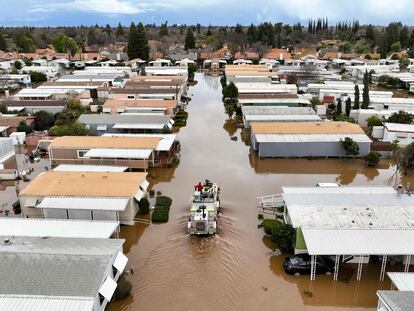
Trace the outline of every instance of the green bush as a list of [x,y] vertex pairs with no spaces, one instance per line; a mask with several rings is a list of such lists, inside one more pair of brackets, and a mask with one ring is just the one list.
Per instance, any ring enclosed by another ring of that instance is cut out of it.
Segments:
[[159,207],[170,208],[170,207],[172,203],[172,199],[166,196],[158,196],[156,199],[156,207]]
[[346,154],[355,156],[359,154],[359,147],[358,143],[353,140],[353,139],[349,137],[345,137],[345,138],[343,141],[341,138],[341,142]]
[[114,294],[115,300],[120,300],[125,298],[130,295],[132,288],[132,283],[127,280],[124,279],[119,281],[116,289]]
[[147,198],[145,197],[143,197],[139,202],[139,213],[143,215],[145,215],[149,213],[149,210],[150,204]]
[[380,126],[384,123],[383,122],[377,115],[372,115],[374,116],[371,116],[366,119],[368,127],[379,126]]
[[156,206],[151,216],[152,223],[153,222],[168,222],[169,216],[169,206],[168,208],[159,206]]
[[381,155],[380,153],[373,151],[369,152],[364,158],[368,166],[376,166],[379,162]]
[[47,75],[41,72],[31,71],[30,74],[32,83],[42,82],[46,82],[47,80]]
[[272,242],[277,243],[279,247],[283,250],[288,252],[292,251],[294,243],[295,237],[295,231],[291,225],[282,223],[277,220],[273,219],[264,219],[258,227],[263,229],[265,233],[269,236]]

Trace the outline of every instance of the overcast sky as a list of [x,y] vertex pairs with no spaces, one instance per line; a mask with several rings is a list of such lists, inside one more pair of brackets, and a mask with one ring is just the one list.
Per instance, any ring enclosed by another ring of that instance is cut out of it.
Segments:
[[362,23],[386,24],[392,21],[400,21],[405,24],[414,25],[414,11],[412,7],[413,0],[250,0],[91,0],[0,0],[0,26],[34,25],[39,26],[76,25],[110,24],[115,26],[119,21],[126,26],[131,22],[158,23],[168,20],[169,24],[200,24],[226,25],[258,23],[265,21],[292,23],[301,22],[305,25],[310,17],[328,17],[330,23],[340,20],[348,20],[357,19]]

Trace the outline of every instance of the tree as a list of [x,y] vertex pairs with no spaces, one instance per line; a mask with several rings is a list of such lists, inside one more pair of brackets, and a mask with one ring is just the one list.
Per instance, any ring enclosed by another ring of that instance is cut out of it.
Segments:
[[149,213],[149,211],[150,203],[146,197],[143,197],[139,202],[139,210],[140,214],[145,215]]
[[149,60],[149,53],[150,49],[149,48],[148,41],[145,29],[142,23],[140,22],[137,26],[136,30],[137,42],[137,57],[147,61]]
[[291,252],[293,248],[295,239],[295,231],[290,224],[285,224],[275,219],[264,219],[258,227],[263,229],[265,233],[269,236],[272,242],[277,243],[282,250],[287,252]]
[[396,172],[400,171],[403,176],[407,174],[408,170],[413,170],[414,168],[414,143],[412,143],[404,147],[403,148],[399,147],[398,141],[394,142],[393,143],[393,148],[392,157],[396,165],[397,170]]
[[1,31],[0,34],[0,51],[6,51],[7,47],[7,42],[2,33]]
[[367,126],[371,128],[375,126],[382,126],[383,122],[377,115],[372,115],[366,119],[367,125]]
[[168,34],[168,23],[166,20],[166,22],[161,24],[159,32],[160,37],[167,36]]
[[391,45],[391,49],[394,53],[395,52],[401,51],[401,44],[399,41],[394,43]]
[[114,297],[117,300],[121,300],[125,298],[130,295],[132,288],[132,283],[127,280],[123,279],[119,281],[115,290]]
[[362,109],[366,109],[368,108],[370,103],[369,92],[369,74],[367,70],[364,75],[363,82],[364,87],[363,90],[363,99],[361,107]]
[[342,145],[346,154],[355,156],[359,154],[359,147],[358,143],[353,140],[353,139],[349,137],[345,137],[345,139],[341,140]]
[[410,59],[407,57],[403,57],[399,58],[399,67],[401,71],[405,71],[410,64]]
[[51,42],[56,52],[61,53],[67,53],[69,54],[69,58],[77,53],[78,49],[78,45],[77,45],[75,40],[71,38],[64,34],[59,34],[61,35],[56,35],[51,37]]
[[13,67],[14,65],[14,69],[15,67],[18,71],[19,70],[22,68],[22,64],[20,60],[16,60],[14,63]]
[[238,89],[236,85],[232,82],[230,82],[224,89],[223,87],[222,94],[224,98],[232,99],[236,99],[238,96]]
[[54,119],[53,115],[46,111],[42,110],[40,110],[34,114],[35,118],[34,125],[34,129],[38,131],[41,131],[49,129],[53,124],[54,123]]
[[45,82],[47,81],[47,77],[45,73],[34,71],[30,71],[31,82],[34,83]]
[[364,157],[365,161],[368,166],[376,166],[379,162],[381,155],[380,153],[373,151],[371,151]]
[[250,46],[251,46],[258,41],[258,35],[256,26],[253,23],[248,27],[247,32],[247,41],[248,41]]
[[347,117],[350,117],[351,108],[352,102],[351,104],[351,100],[349,96],[346,101],[346,106],[345,110]]
[[110,36],[112,33],[112,29],[110,25],[108,24],[107,23],[105,27],[102,31],[102,32],[107,34],[107,36]]
[[336,113],[337,115],[341,115],[342,113],[342,102],[341,98],[338,98],[337,103],[336,109]]
[[125,35],[123,26],[122,26],[120,22],[119,21],[116,32],[116,36],[117,38],[121,38]]
[[33,132],[33,131],[32,127],[27,124],[26,122],[22,121],[21,120],[17,128],[18,133],[19,132],[26,132],[24,133],[29,134]]
[[360,107],[360,98],[359,87],[356,83],[354,90],[355,90],[354,93],[354,104],[353,109],[358,110]]
[[402,48],[406,48],[408,47],[409,39],[409,30],[407,26],[404,26],[401,30],[400,32],[399,41],[401,44]]
[[408,124],[412,124],[414,119],[414,115],[404,111],[399,111],[395,113],[394,113],[388,118],[387,122],[392,123]]
[[127,46],[127,54],[129,59],[131,60],[137,58],[138,58],[137,48],[138,50],[137,41],[137,33],[135,24],[132,22],[129,29],[128,39]]
[[52,136],[88,136],[92,134],[91,130],[87,128],[85,124],[78,122],[74,122],[73,124],[57,125],[52,126],[49,130],[49,135]]
[[188,27],[187,32],[185,39],[185,48],[186,50],[190,49],[194,49],[195,47],[195,38],[192,30],[191,27]]

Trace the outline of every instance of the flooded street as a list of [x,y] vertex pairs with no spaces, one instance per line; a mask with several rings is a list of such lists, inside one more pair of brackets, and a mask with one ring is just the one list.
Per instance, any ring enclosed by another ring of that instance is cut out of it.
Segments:
[[[181,144],[181,163],[177,169],[156,169],[149,172],[154,189],[173,199],[169,222],[165,224],[140,225],[122,228],[121,237],[126,238],[125,251],[129,257],[128,267],[134,267],[134,274],[127,277],[133,284],[133,297],[111,304],[110,310],[170,311],[197,310],[332,310],[374,310],[377,300],[375,293],[378,288],[389,288],[389,281],[379,282],[379,267],[372,265],[365,267],[361,282],[356,282],[355,277],[337,282],[332,282],[332,276],[318,275],[312,284],[307,276],[287,276],[283,270],[284,256],[273,255],[272,250],[277,247],[269,242],[258,228],[256,197],[280,192],[282,186],[313,186],[319,182],[338,182],[342,184],[394,184],[401,181],[393,179],[394,168],[384,159],[378,168],[367,168],[362,160],[343,160],[271,159],[261,160],[250,154],[249,146],[242,139],[242,133],[226,115],[221,100],[221,89],[219,78],[197,74],[198,84],[190,88],[188,94],[193,98],[187,109],[189,113],[188,125],[180,130],[178,137]],[[186,232],[190,196],[194,185],[206,178],[221,185],[222,214],[219,220],[219,234],[208,238],[189,237]],[[413,176],[407,176],[402,182],[414,181]],[[237,136],[237,141],[231,140],[231,136]]]

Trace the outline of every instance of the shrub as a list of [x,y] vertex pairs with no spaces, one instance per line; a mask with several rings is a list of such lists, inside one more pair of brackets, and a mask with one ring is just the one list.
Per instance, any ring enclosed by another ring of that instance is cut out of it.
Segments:
[[170,207],[172,203],[172,199],[166,196],[158,196],[156,199],[156,206],[159,207],[170,208]]
[[394,113],[388,118],[387,122],[394,123],[408,124],[412,124],[414,119],[414,115],[404,111],[399,111],[395,113]]
[[342,145],[347,155],[353,155],[355,156],[359,154],[359,147],[358,143],[353,140],[353,139],[349,137],[345,137],[345,138],[343,141],[341,138]]
[[383,122],[378,116],[374,115],[366,119],[368,127],[380,126],[384,123]]
[[279,247],[283,250],[288,252],[292,251],[294,243],[295,236],[295,232],[291,225],[282,223],[277,220],[273,219],[264,219],[258,227],[263,229],[265,233],[269,236],[272,242],[277,243]]
[[238,97],[238,89],[236,85],[232,82],[230,82],[224,89],[223,87],[222,94],[224,98],[230,98],[232,99]]
[[180,163],[180,160],[179,156],[175,155],[172,159],[170,163],[169,164],[170,167],[174,167],[174,168],[178,167]]
[[24,133],[29,134],[33,132],[33,131],[32,127],[28,125],[23,121],[21,121],[18,126],[17,129],[18,132],[26,132]]
[[373,151],[369,152],[364,158],[367,165],[370,166],[376,166],[379,162],[381,155],[380,153]]
[[41,82],[45,82],[47,81],[47,77],[44,73],[33,71],[31,71],[30,74],[32,83]]
[[150,204],[147,198],[145,197],[143,197],[139,202],[139,213],[143,215],[145,215],[149,213],[149,210]]
[[169,208],[164,207],[156,206],[151,216],[152,223],[153,222],[168,222],[169,216]]
[[120,300],[125,298],[130,295],[132,288],[132,283],[127,280],[124,279],[119,281],[116,289],[114,294],[115,300]]

